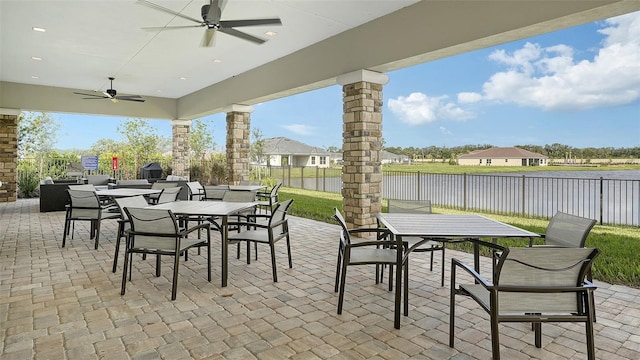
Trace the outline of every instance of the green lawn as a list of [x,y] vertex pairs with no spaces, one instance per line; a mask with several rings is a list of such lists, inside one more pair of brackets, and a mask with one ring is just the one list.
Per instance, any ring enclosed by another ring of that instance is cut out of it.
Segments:
[[[585,245],[600,249],[600,256],[594,261],[593,274],[596,279],[614,284],[630,286],[636,288],[640,288],[640,228],[631,226],[612,226],[596,225],[592,230]],[[332,218],[334,206],[342,210],[342,196],[338,194],[288,188],[281,188],[279,192],[280,201],[294,197],[295,201],[290,210],[291,215],[303,217],[330,223],[335,223]],[[489,214],[482,215],[534,232],[543,233],[549,220],[505,216]],[[522,246],[522,240],[501,240],[501,244],[509,246]],[[463,213],[465,212],[440,208],[434,208],[434,213]],[[471,244],[462,244],[457,247],[465,251],[471,251]]]

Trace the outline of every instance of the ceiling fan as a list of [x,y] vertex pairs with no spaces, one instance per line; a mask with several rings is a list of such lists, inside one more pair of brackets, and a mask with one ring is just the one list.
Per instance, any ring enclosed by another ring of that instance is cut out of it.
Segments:
[[102,93],[103,95],[92,94],[76,92],[73,93],[79,95],[90,96],[81,99],[108,99],[115,103],[121,100],[125,101],[144,102],[146,101],[139,95],[117,95],[117,91],[113,87],[113,83],[114,77],[107,78],[111,81],[110,89],[108,89]]
[[199,25],[155,27],[148,27],[142,29],[149,30],[182,29],[186,28],[205,27],[205,32],[201,44],[202,47],[209,47],[213,45],[216,31],[240,38],[258,44],[263,44],[265,40],[235,29],[237,27],[241,27],[265,25],[282,25],[280,18],[260,19],[228,20],[221,20],[222,9],[226,0],[209,0],[209,5],[202,5],[201,12],[202,21],[145,0],[138,0],[137,3],[145,6],[189,20]]

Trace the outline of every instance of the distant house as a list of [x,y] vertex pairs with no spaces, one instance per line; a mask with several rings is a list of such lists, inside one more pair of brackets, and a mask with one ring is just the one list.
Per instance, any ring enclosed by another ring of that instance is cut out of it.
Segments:
[[277,166],[312,167],[327,168],[330,166],[330,152],[320,148],[307,145],[301,142],[284,137],[270,138],[264,140],[264,151],[266,158],[260,165]]
[[509,147],[501,148],[496,147],[484,150],[478,150],[458,157],[458,165],[501,166],[547,166],[549,162],[548,157],[541,154],[522,149],[515,147]]
[[[382,149],[381,156],[381,164],[385,165],[386,164],[410,164],[410,158],[405,155],[398,155]],[[335,152],[330,154],[331,161],[338,165],[343,165],[343,152]]]
[[381,159],[381,164],[385,165],[386,164],[408,164],[410,163],[410,159],[408,156],[404,155],[398,155],[385,150],[382,150]]

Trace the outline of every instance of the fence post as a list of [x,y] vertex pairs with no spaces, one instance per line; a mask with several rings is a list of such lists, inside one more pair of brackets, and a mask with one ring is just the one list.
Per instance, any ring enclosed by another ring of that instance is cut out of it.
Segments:
[[526,213],[525,212],[525,175],[522,175],[522,216],[524,217]]
[[315,190],[318,191],[319,191],[319,178],[320,168],[318,167],[316,167],[315,178]]
[[421,183],[421,174],[419,170],[417,173],[417,198],[418,200],[422,200],[422,195],[421,188],[422,190]]
[[463,173],[463,210],[466,211],[467,209],[467,173]]
[[600,202],[599,211],[599,217],[600,223],[602,226],[603,222],[603,177],[600,177],[600,185],[599,198]]

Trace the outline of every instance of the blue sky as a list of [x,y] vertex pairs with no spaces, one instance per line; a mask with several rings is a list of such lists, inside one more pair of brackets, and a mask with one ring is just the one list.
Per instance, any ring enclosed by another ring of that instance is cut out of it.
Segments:
[[[383,135],[386,146],[400,147],[455,146],[470,144],[490,144],[497,146],[564,144],[575,147],[640,147],[640,12],[626,15],[435,61],[387,73],[390,81],[384,86]],[[264,138],[284,136],[318,147],[342,146],[342,88],[337,85],[289,97],[255,105],[251,116],[252,126],[260,129]],[[53,114],[60,126],[56,148],[87,149],[100,138],[122,139],[116,125],[127,119],[89,116],[62,114]],[[212,128],[217,150],[225,146],[225,114],[219,113],[202,118]],[[149,120],[161,136],[171,138],[169,121]],[[86,130],[90,122],[92,131]]]

